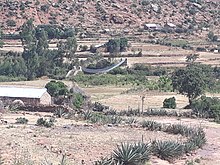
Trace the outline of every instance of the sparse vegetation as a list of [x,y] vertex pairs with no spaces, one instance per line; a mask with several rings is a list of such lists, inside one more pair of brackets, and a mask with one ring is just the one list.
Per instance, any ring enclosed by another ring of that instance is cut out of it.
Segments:
[[[6,163],[17,165],[29,164],[59,165],[76,164],[92,164],[92,160],[100,156],[108,156],[95,162],[94,165],[141,165],[152,164],[151,160],[162,159],[172,163],[185,155],[191,159],[180,163],[191,164],[215,164],[219,161],[220,147],[218,138],[212,138],[220,132],[217,126],[220,121],[220,101],[217,94],[220,90],[219,43],[219,9],[218,2],[214,1],[207,2],[202,0],[170,0],[166,2],[149,0],[117,1],[96,1],[90,0],[66,1],[62,0],[45,2],[41,0],[19,2],[10,0],[0,2],[2,21],[0,33],[0,82],[7,81],[22,81],[39,79],[38,87],[45,86],[52,97],[52,113],[45,112],[25,112],[17,111],[17,107],[12,104],[8,106],[3,103],[0,112],[1,137],[0,150],[0,165]],[[122,60],[123,64],[105,74],[86,74],[85,69],[101,69],[110,67]],[[13,82],[12,85],[35,86],[31,81],[26,82]],[[206,135],[209,144],[216,147],[203,147],[203,152],[194,152],[206,144]],[[29,148],[35,160],[22,151],[25,147]],[[39,162],[42,156],[39,152],[49,158],[43,162]],[[23,105],[38,111],[39,106]],[[62,156],[61,160],[52,160],[58,155]],[[2,102],[8,102],[5,97],[1,97]],[[13,154],[17,157],[14,161],[10,158]],[[112,146],[116,146],[113,152],[109,151]],[[194,159],[200,156],[207,152],[203,158]],[[36,126],[27,123],[32,123],[36,120]],[[210,153],[212,154],[213,160],[209,159]],[[186,95],[188,102],[185,97],[178,94]],[[54,79],[45,85],[48,80]],[[207,97],[212,95],[217,97]],[[214,121],[218,123],[208,123]],[[201,129],[205,125],[205,130]]]
[[28,119],[24,118],[25,117],[21,117],[16,119],[16,124],[27,124],[28,123]]
[[39,118],[37,121],[36,125],[39,126],[43,126],[47,128],[52,127],[54,124],[54,120],[55,119],[51,118],[48,120],[49,119]]

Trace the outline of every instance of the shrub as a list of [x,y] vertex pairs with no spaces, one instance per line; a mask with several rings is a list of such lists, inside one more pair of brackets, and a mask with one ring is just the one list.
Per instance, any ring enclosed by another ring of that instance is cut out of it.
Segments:
[[176,107],[176,101],[175,97],[170,97],[172,98],[166,98],[163,102],[163,108],[170,108],[175,109]]
[[40,118],[37,120],[37,124],[35,125],[39,126],[43,126],[48,128],[53,126],[54,124],[54,120],[55,119],[51,118],[49,120],[42,118]]
[[60,118],[66,113],[65,109],[60,107],[60,108],[55,109],[54,113],[52,114],[58,117],[59,118]]
[[16,124],[27,124],[28,123],[28,119],[21,117],[16,119]]
[[145,121],[141,122],[142,127],[148,129],[146,130],[157,131],[161,131],[162,127],[162,124],[158,123],[154,121],[149,121],[143,120]]
[[81,52],[82,51],[87,51],[88,50],[88,46],[86,45],[81,45],[79,47]]
[[91,111],[86,111],[84,112],[83,113],[83,118],[84,120],[88,120],[92,117],[93,113],[92,115]]
[[93,111],[102,112],[106,109],[110,108],[109,107],[102,104],[98,102],[95,102],[93,105]]
[[73,96],[73,106],[78,109],[80,109],[82,105],[83,105],[84,99],[83,95],[79,93],[75,93]]
[[40,9],[45,12],[48,12],[50,6],[48,5],[42,5]]
[[62,82],[60,81],[55,81],[54,80],[50,81],[50,82],[46,84],[45,88],[47,88],[48,93],[52,96],[54,97],[62,95],[66,95],[68,92],[67,86]]
[[126,118],[125,123],[131,125],[137,123],[137,120],[135,118],[130,117],[130,118],[127,119]]
[[193,143],[194,143],[195,147],[196,145],[198,149],[199,148],[203,147],[206,142],[205,133],[200,127],[199,129],[194,132],[194,135],[193,133],[191,137],[188,141],[188,142]]
[[189,127],[179,124],[172,124],[174,125],[169,125],[164,128],[164,132],[167,132],[173,134],[181,134],[183,136],[187,136],[185,137],[192,136],[195,130]]
[[218,122],[220,121],[220,100],[218,98],[214,98],[203,96],[202,97],[196,100],[192,103],[192,109],[195,114],[200,117],[205,117],[214,118],[215,121]]
[[16,26],[16,22],[13,20],[7,20],[6,22],[7,26],[11,26],[12,27]]
[[138,109],[131,109],[127,110],[123,110],[118,113],[119,116],[139,116],[140,114],[140,110]]

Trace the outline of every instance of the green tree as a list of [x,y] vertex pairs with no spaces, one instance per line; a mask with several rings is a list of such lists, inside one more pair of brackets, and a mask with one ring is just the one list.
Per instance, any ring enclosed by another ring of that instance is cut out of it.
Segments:
[[30,19],[22,25],[20,34],[21,38],[22,44],[24,47],[24,51],[32,49],[33,46],[36,45],[35,29],[33,22],[33,19]]
[[0,30],[0,48],[3,47],[4,43],[2,40],[2,36],[3,34],[1,28]]
[[120,38],[120,50],[121,52],[126,50],[126,49],[128,46],[128,39],[126,38]]
[[50,81],[50,82],[46,84],[45,88],[47,88],[48,93],[52,96],[54,97],[62,95],[66,95],[68,92],[67,86],[62,82],[60,81],[55,81],[54,80]]
[[117,56],[120,51],[120,40],[118,39],[110,39],[107,44],[107,50],[113,58]]
[[48,44],[48,34],[42,29],[43,30],[39,31],[38,32],[36,35],[37,41],[38,39],[37,44],[37,50],[36,50],[39,55],[43,55],[46,50],[48,50],[49,45]]
[[64,56],[70,59],[73,59],[75,53],[77,49],[77,41],[75,37],[68,37],[66,41],[64,42],[60,41],[57,46],[58,46],[58,48],[59,52],[63,54],[63,56]]
[[177,69],[177,70],[173,72],[171,79],[172,79],[172,84],[173,88],[179,92],[179,93],[187,96],[189,100],[189,106],[191,106],[193,100],[200,96],[209,85],[211,85],[210,76],[211,76],[211,72],[210,67],[206,65],[196,64],[193,63],[193,64],[188,65],[186,68],[182,69]]

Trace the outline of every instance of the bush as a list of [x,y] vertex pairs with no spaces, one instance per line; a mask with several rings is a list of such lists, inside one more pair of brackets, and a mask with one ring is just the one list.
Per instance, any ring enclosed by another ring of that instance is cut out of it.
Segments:
[[55,119],[51,118],[49,120],[42,118],[40,118],[37,120],[37,124],[35,125],[39,126],[43,126],[48,128],[53,126],[54,124],[54,120]]
[[93,111],[102,112],[107,109],[109,109],[109,107],[102,104],[98,102],[95,102],[93,105]]
[[42,5],[40,9],[45,12],[48,12],[50,6],[48,5]]
[[170,97],[172,98],[166,98],[163,102],[163,108],[168,108],[175,109],[176,107],[176,101],[175,97]]
[[101,69],[112,65],[113,64],[109,61],[105,59],[103,59],[99,61],[95,64],[91,64],[87,66],[87,68],[92,69]]
[[192,103],[192,109],[195,114],[200,117],[202,117],[215,118],[213,119],[217,122],[220,122],[220,100],[218,98],[214,98],[203,96],[202,97],[196,100]]
[[62,95],[66,95],[68,92],[67,86],[62,82],[60,81],[55,81],[54,80],[50,81],[50,82],[46,84],[45,88],[47,88],[48,93],[52,96],[54,97]]
[[162,127],[162,124],[158,123],[154,121],[143,121],[141,124],[143,128],[146,128],[147,130],[156,131],[161,131]]
[[21,117],[16,119],[16,124],[27,124],[28,123],[28,119]]
[[78,93],[77,93],[73,95],[73,106],[78,109],[81,108],[82,105],[84,101],[84,98],[82,94]]
[[16,22],[13,20],[7,20],[6,22],[7,26],[15,27],[16,26]]

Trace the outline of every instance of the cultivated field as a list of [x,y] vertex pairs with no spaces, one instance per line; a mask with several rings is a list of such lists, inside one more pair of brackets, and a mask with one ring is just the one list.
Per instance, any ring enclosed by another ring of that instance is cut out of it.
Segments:
[[[175,67],[182,67],[187,64],[186,63],[186,57],[187,55],[196,53],[199,54],[199,59],[198,57],[197,62],[200,62],[204,64],[209,64],[213,66],[219,66],[220,60],[220,53],[215,54],[210,52],[195,52],[191,50],[185,50],[181,48],[175,47],[165,46],[146,43],[132,42],[130,42],[131,46],[131,47],[128,51],[124,52],[121,53],[120,56],[128,59],[128,66],[131,66],[136,63],[140,63],[153,66]],[[22,52],[23,48],[20,41],[6,41],[4,47],[0,49],[0,50],[5,51],[13,51]],[[98,45],[107,42],[106,40],[99,40],[95,41],[85,40],[80,40],[82,41],[78,41],[78,45],[86,45],[89,47],[92,45]],[[75,53],[81,57],[86,58],[91,54],[91,53],[87,51],[85,52],[81,52],[79,51]],[[126,57],[133,54],[137,54],[141,49],[142,51],[143,56],[141,57]],[[55,41],[50,44],[50,49],[57,49]],[[108,56],[108,53],[103,53],[104,56]]]

